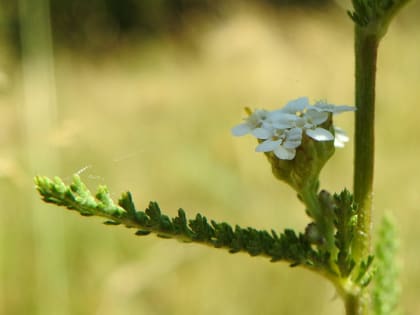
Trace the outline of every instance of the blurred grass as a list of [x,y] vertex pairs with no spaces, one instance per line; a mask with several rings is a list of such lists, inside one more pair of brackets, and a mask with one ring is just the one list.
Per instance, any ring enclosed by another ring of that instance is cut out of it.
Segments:
[[[140,239],[123,229],[102,226],[98,220],[83,218],[38,201],[31,178],[40,171],[70,179],[73,173],[89,166],[82,174],[92,188],[105,182],[116,197],[127,188],[132,192],[139,208],[146,206],[148,200],[157,200],[166,212],[173,215],[180,206],[192,216],[198,211],[213,219],[263,228],[281,229],[290,227],[302,230],[307,221],[302,208],[289,188],[273,179],[264,157],[253,152],[255,144],[252,139],[231,137],[229,129],[243,117],[243,106],[276,108],[292,98],[307,95],[312,99],[325,99],[338,104],[353,104],[353,84],[352,25],[343,13],[333,10],[324,12],[289,10],[279,15],[246,7],[237,9],[219,23],[202,25],[191,42],[180,47],[174,38],[157,38],[145,43],[130,42],[105,58],[87,58],[72,51],[59,51],[55,56],[55,71],[57,102],[55,125],[41,140],[46,161],[52,155],[58,155],[59,171],[49,171],[45,161],[28,162],[20,67],[14,67],[7,55],[1,52],[0,113],[0,314],[11,314],[80,314],[339,314],[343,312],[341,302],[336,299],[333,288],[313,274],[281,264],[271,264],[263,260],[149,237]],[[379,56],[378,77],[377,155],[375,218],[388,209],[396,214],[402,238],[402,256],[403,306],[409,315],[419,313],[420,276],[418,240],[419,234],[415,218],[420,209],[418,157],[420,150],[417,139],[420,131],[415,103],[419,97],[420,67],[418,56],[420,42],[419,23],[404,11],[385,39]],[[351,185],[352,150],[351,145],[338,151],[323,173],[322,186],[334,192]],[[53,217],[56,221],[40,228],[52,239],[63,234],[63,240],[48,242],[56,247],[46,249],[34,226],[37,214]],[[65,265],[52,268],[35,266],[37,262],[52,259],[61,254]],[[337,117],[337,124],[352,134],[352,117]],[[51,278],[61,279],[59,290],[51,292]],[[419,10],[418,1],[410,10]]]

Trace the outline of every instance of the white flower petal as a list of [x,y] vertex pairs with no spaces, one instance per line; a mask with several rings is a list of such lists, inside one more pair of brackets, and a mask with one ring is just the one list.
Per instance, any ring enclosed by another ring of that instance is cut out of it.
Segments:
[[338,106],[331,104],[326,103],[322,101],[320,101],[315,104],[313,108],[317,110],[318,111],[326,112],[330,112],[336,114],[348,111],[355,111],[356,109],[355,107],[344,105],[338,105]]
[[266,115],[267,117],[268,111],[264,109],[255,109],[250,116],[250,117],[254,116],[260,118],[264,118]]
[[248,116],[247,120],[250,121],[256,121],[260,122],[268,117],[269,113],[267,110],[263,109],[256,109]]
[[339,148],[344,148],[345,144],[345,143],[336,138],[334,140],[334,147]]
[[321,124],[327,120],[329,114],[326,112],[320,112],[316,110],[310,109],[305,113],[304,117],[308,120],[307,121],[310,123],[311,123],[316,126]]
[[301,145],[301,141],[292,141],[288,140],[284,142],[283,147],[287,149],[295,149]]
[[315,140],[320,141],[330,141],[334,139],[334,137],[328,130],[321,128],[316,128],[314,129],[307,129],[306,132],[307,135]]
[[282,110],[287,113],[295,114],[304,110],[309,106],[309,99],[306,97],[302,97],[288,102]]
[[272,151],[278,147],[282,142],[281,138],[280,140],[274,140],[276,141],[271,140],[267,140],[261,143],[256,147],[255,151],[258,152],[267,152]]
[[267,110],[259,109],[257,109],[249,116],[245,119],[247,124],[252,128],[256,128],[260,126],[268,117],[269,113]]
[[301,128],[293,128],[288,131],[286,136],[286,140],[284,143],[285,147],[291,148],[295,148],[299,146],[301,144],[302,138],[302,134],[303,132]]
[[286,140],[283,145],[285,148],[290,149],[294,149],[300,146],[301,145],[302,135],[302,129],[298,128],[294,128],[290,130],[287,135]]
[[288,131],[287,138],[300,139],[302,138],[302,129],[300,128],[293,128]]
[[342,129],[338,127],[334,127],[335,136],[339,138],[340,138],[341,141],[348,142],[349,140],[349,138],[346,132]]
[[295,115],[286,113],[281,110],[277,110],[279,111],[274,111],[270,113],[269,120],[271,124],[274,128],[283,129],[285,129],[293,127],[297,118],[299,118]]
[[336,105],[333,113],[336,114],[348,111],[356,111],[356,107],[345,105],[338,105],[337,107]]
[[273,131],[269,129],[265,128],[257,128],[252,131],[252,135],[259,139],[268,139],[272,137],[273,135]]
[[328,104],[322,101],[319,101],[312,107],[313,109],[318,111],[321,112],[333,112],[335,106],[330,104]]
[[276,109],[278,110],[274,110],[269,113],[270,119],[274,120],[278,117],[286,115],[292,115],[288,113],[286,113],[282,110],[284,109]]
[[231,133],[235,136],[242,136],[248,134],[252,130],[248,123],[244,123],[236,126],[231,129]]
[[294,127],[295,124],[293,122],[287,121],[277,121],[272,123],[273,128],[278,129],[288,129]]
[[279,146],[274,150],[274,154],[280,159],[285,160],[293,160],[296,154],[296,150],[294,149],[289,149],[282,147],[284,146]]
[[298,117],[295,122],[295,127],[299,128],[303,128],[307,123],[306,119],[302,118],[303,117]]
[[334,127],[335,134],[334,145],[335,147],[342,148],[344,147],[345,143],[349,141],[349,137],[348,136],[344,130],[338,127]]

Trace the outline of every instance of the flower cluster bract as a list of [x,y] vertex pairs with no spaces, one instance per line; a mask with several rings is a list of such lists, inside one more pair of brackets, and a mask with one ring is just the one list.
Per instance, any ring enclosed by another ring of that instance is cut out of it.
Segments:
[[232,128],[232,134],[236,136],[242,136],[250,133],[257,138],[260,142],[256,148],[256,152],[273,152],[280,160],[294,160],[296,153],[296,149],[302,144],[302,138],[304,134],[316,141],[334,141],[335,147],[342,147],[349,139],[345,132],[339,128],[334,127],[334,134],[320,126],[327,121],[330,115],[348,111],[355,111],[354,107],[343,105],[337,106],[321,101],[316,102],[314,105],[310,105],[307,97],[302,97],[289,102],[281,109],[271,111],[263,110],[256,110],[249,115],[245,120],[245,122]]

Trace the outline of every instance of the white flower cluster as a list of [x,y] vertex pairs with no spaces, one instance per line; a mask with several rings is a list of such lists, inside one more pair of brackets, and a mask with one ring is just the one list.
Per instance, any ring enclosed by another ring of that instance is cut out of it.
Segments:
[[345,132],[341,129],[335,127],[335,136],[328,130],[319,126],[328,120],[329,114],[335,114],[348,111],[355,111],[354,107],[344,105],[338,106],[333,105],[320,101],[311,106],[307,97],[302,97],[287,103],[284,108],[272,111],[262,110],[255,110],[250,116],[245,119],[245,122],[236,126],[232,130],[232,134],[236,136],[241,136],[250,133],[260,140],[260,144],[256,148],[256,152],[273,152],[279,159],[286,160],[293,160],[296,154],[296,149],[301,145],[303,133],[317,141],[334,141],[335,147],[342,147],[349,139]]

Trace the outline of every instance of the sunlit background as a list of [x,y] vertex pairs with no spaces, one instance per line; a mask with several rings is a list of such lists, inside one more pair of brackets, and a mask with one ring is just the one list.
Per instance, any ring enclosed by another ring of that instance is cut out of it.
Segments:
[[[179,314],[242,314],[343,314],[343,308],[331,285],[315,274],[263,259],[151,237],[139,238],[125,228],[103,226],[100,219],[82,217],[63,209],[42,203],[34,189],[32,178],[38,174],[61,177],[68,182],[77,171],[93,191],[100,184],[107,184],[116,199],[125,190],[131,190],[139,209],[145,208],[149,200],[157,200],[166,213],[174,215],[181,206],[192,216],[198,211],[212,219],[264,229],[282,230],[287,227],[303,230],[308,221],[301,205],[287,186],[275,180],[264,157],[254,152],[255,143],[252,138],[233,138],[229,130],[244,117],[243,107],[275,109],[293,98],[308,96],[313,100],[326,99],[335,104],[353,104],[352,24],[345,12],[346,2],[336,3],[326,0],[275,1],[143,0],[21,0],[0,1],[0,314],[84,315]],[[401,238],[400,253],[403,308],[407,314],[420,314],[420,250],[419,246],[420,180],[420,113],[417,106],[420,95],[420,31],[418,17],[420,6],[417,0],[404,10],[393,24],[381,47],[378,66],[377,155],[375,192],[375,221],[388,211],[396,217]],[[322,187],[337,192],[352,182],[352,146],[352,142],[344,149],[338,150],[322,173]],[[342,114],[335,122],[352,134],[352,114]]]

